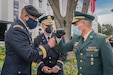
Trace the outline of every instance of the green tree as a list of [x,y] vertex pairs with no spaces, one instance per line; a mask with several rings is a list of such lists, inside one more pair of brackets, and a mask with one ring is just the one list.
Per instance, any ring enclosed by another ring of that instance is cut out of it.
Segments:
[[101,33],[102,33],[102,28],[100,24],[98,22],[98,32]]
[[108,36],[113,34],[113,26],[110,24],[103,24],[102,27],[102,33],[108,35]]

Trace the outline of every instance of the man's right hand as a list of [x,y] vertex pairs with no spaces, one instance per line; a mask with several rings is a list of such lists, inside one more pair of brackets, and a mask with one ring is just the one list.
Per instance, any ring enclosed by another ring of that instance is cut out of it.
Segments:
[[49,38],[48,44],[50,47],[51,48],[55,47],[56,43],[56,41],[54,37],[50,39]]
[[49,73],[48,74],[52,73],[51,68],[47,66],[44,66],[43,68],[43,72],[45,73]]

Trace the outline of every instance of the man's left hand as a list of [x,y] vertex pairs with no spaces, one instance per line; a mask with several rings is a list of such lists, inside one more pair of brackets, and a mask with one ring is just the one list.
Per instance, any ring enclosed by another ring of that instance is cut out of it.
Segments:
[[51,71],[54,73],[58,73],[59,69],[55,66],[53,67],[52,67]]

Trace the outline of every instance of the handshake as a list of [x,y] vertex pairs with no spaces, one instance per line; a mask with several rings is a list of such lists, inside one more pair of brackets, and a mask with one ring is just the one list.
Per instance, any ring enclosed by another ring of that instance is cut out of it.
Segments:
[[59,28],[59,29],[56,30],[56,34],[55,32],[57,38],[61,38],[61,37],[66,34],[65,33],[64,29]]

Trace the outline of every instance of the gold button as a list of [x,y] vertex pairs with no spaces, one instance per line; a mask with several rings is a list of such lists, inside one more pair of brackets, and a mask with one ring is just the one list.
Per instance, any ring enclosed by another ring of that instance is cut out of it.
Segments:
[[83,60],[80,60],[80,62],[83,62]]
[[80,53],[81,57],[83,54],[84,53]]
[[82,67],[79,68],[82,69]]
[[81,73],[78,75],[83,75]]

